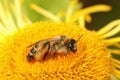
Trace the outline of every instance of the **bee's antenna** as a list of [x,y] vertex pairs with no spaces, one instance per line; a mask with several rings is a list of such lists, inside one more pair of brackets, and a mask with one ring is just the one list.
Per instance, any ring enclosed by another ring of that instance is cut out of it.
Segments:
[[76,42],[80,41],[79,40],[83,35],[84,34],[80,35],[80,36],[77,40]]

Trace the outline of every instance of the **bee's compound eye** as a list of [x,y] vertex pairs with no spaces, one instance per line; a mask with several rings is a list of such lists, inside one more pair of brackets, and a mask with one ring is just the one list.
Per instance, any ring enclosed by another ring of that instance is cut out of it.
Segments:
[[77,50],[76,43],[77,42],[73,39],[72,38],[68,45],[69,49],[73,52],[75,53]]
[[72,39],[69,43],[69,47],[72,48],[73,48],[75,43],[76,43],[76,41]]

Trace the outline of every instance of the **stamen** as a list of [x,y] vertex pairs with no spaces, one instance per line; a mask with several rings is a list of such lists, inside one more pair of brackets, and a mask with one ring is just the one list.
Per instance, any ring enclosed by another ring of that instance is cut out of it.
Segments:
[[120,24],[120,19],[116,20],[115,20],[108,24],[104,27],[102,28],[98,31],[97,32],[98,35],[102,35],[108,32],[115,27],[115,26]]
[[56,22],[61,22],[59,18],[57,16],[50,12],[44,9],[39,6],[37,6],[37,5],[32,3],[30,6],[32,9],[39,13],[52,20]]
[[17,22],[17,26],[20,28],[25,27],[23,26],[24,24],[23,23],[21,10],[20,1],[18,0],[14,0],[14,3],[15,7],[14,5],[16,13],[15,17]]

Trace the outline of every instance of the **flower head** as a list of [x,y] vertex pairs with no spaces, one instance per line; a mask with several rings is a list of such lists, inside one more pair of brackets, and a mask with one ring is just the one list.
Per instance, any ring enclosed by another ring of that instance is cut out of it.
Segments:
[[[73,2],[69,5],[68,9],[63,16],[65,16],[65,20],[63,22],[61,19],[61,13],[57,16],[49,12],[42,8],[40,8],[34,4],[31,5],[32,9],[36,10],[51,19],[53,21],[44,21],[36,22],[32,24],[24,26],[22,27],[24,28],[16,28],[15,26],[16,32],[11,26],[9,27],[10,31],[14,30],[12,35],[11,32],[7,34],[4,32],[9,31],[8,28],[4,29],[3,24],[0,28],[3,28],[3,29],[0,34],[1,34],[0,49],[1,47],[0,54],[1,52],[0,59],[0,65],[3,65],[0,69],[0,73],[1,79],[7,80],[8,79],[32,79],[30,80],[39,79],[46,79],[50,80],[57,79],[78,79],[85,80],[83,79],[102,80],[109,80],[112,74],[113,77],[113,74],[119,77],[120,72],[118,68],[120,68],[120,61],[117,60],[111,57],[111,53],[115,53],[120,54],[119,49],[120,47],[118,42],[120,41],[119,37],[112,38],[108,38],[118,33],[119,31],[120,20],[113,21],[102,29],[96,32],[97,31],[90,31],[85,28],[85,20],[89,22],[91,21],[90,13],[101,11],[106,11],[110,10],[110,6],[104,5],[97,5],[76,11],[76,12],[73,11],[74,7],[77,3],[77,0],[73,0]],[[78,43],[78,50],[75,54],[71,53],[67,55],[56,55],[54,59],[49,59],[43,62],[39,62],[29,63],[26,58],[26,56],[30,50],[27,46],[31,45],[31,44],[40,40],[51,38],[52,38],[59,35],[64,35],[69,36],[75,39],[78,39],[80,35],[83,35],[80,39]],[[109,49],[106,47],[111,45],[115,45],[114,46],[118,47],[118,49]]]
[[[9,77],[14,78],[14,73],[16,73],[19,75],[23,74],[25,75],[20,77],[18,76],[17,78],[21,79],[27,76],[31,79],[32,78],[37,78],[42,77],[39,79],[47,78],[45,79],[50,78],[50,79],[55,78],[64,78],[71,79],[69,78],[78,79],[90,79],[88,78],[95,79],[109,79],[110,67],[110,52],[105,48],[105,44],[97,38],[94,34],[94,32],[90,32],[85,30],[74,24],[68,25],[67,25],[63,23],[57,24],[53,22],[39,22],[35,23],[26,28],[20,30],[14,35],[12,35],[12,39],[8,38],[7,40],[9,40],[9,44],[4,42],[1,53],[4,53],[4,56],[6,53],[6,56],[2,59],[3,63],[4,61],[8,61],[6,63],[2,64],[4,69],[6,67],[5,71],[6,70],[9,70],[2,74],[4,74],[4,76],[9,75]],[[42,62],[44,63],[37,62],[33,64],[28,63],[26,56],[29,53],[25,52],[26,50],[26,46],[39,40],[39,39],[43,40],[42,39],[50,38],[59,35],[68,35],[76,39],[82,34],[84,35],[80,40],[78,44],[79,46],[78,50],[76,54],[70,53],[69,54],[69,55],[60,56],[56,56],[56,58],[54,59],[50,59],[46,61]],[[46,32],[45,34],[42,32]],[[11,49],[8,48],[12,47],[11,48]]]

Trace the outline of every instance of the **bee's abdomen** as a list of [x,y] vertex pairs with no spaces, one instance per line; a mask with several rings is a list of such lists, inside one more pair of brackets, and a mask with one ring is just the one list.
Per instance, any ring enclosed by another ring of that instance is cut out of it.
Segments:
[[33,54],[35,54],[37,51],[38,50],[34,47],[29,51]]
[[33,61],[35,59],[34,56],[34,55],[37,51],[36,47],[33,47],[30,51],[28,55],[27,56],[27,60],[29,61]]
[[29,54],[27,56],[27,60],[29,61],[33,61],[34,60],[34,56]]

